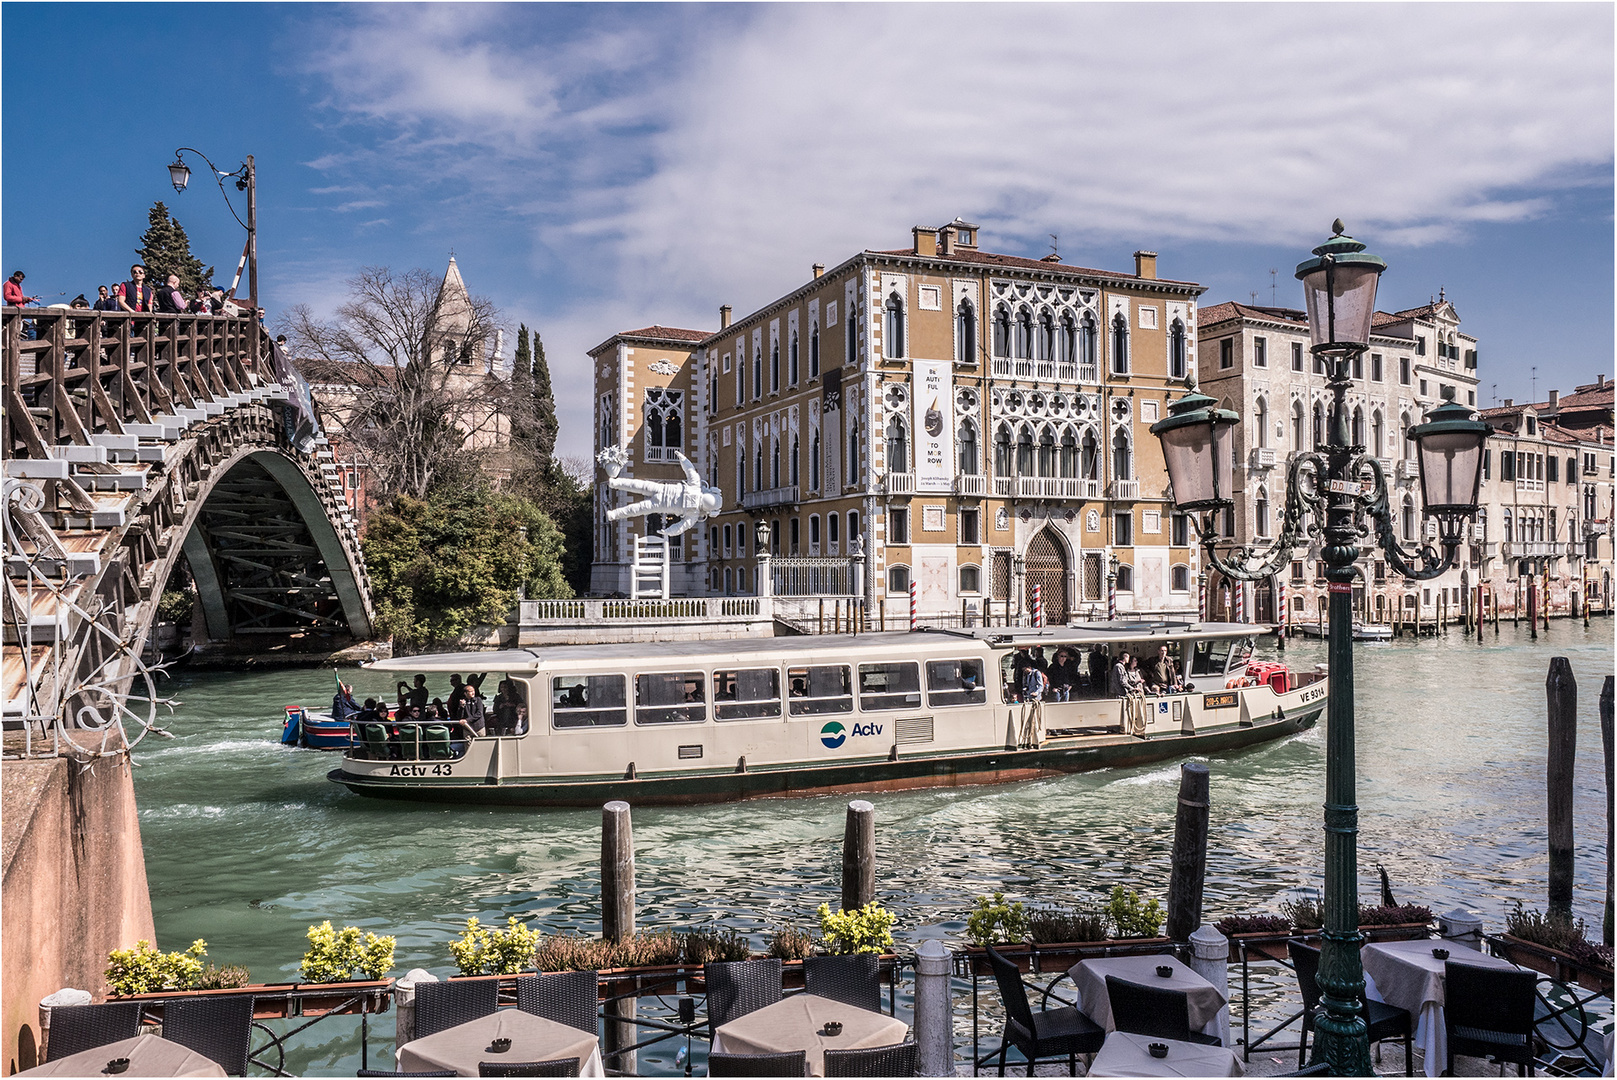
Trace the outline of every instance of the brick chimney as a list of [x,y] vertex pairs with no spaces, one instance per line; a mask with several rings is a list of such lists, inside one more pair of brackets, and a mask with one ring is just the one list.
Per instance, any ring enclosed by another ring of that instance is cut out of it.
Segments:
[[1513,407],[1514,403],[1513,399],[1507,397],[1504,401],[1504,407],[1508,408]]
[[917,256],[934,257],[938,254],[938,230],[934,228],[917,227],[912,228],[912,233],[914,240],[914,251]]
[[1157,253],[1142,250],[1134,252],[1134,257],[1136,269],[1135,276],[1139,278],[1153,280],[1157,278],[1156,265]]
[[1559,394],[1558,389],[1550,389],[1548,392],[1548,411],[1553,414],[1558,410]]
[[722,305],[719,310],[720,312],[720,330],[730,327],[732,320],[732,307],[729,305]]
[[956,232],[955,228],[952,224],[941,227],[938,231],[939,241],[939,254],[946,256],[952,256],[955,250]]
[[825,265],[822,263],[814,263],[812,266],[812,274],[813,278],[817,279],[824,275]]

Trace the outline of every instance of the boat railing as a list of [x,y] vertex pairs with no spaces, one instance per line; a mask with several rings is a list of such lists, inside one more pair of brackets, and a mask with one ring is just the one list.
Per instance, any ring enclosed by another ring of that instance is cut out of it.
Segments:
[[350,745],[347,756],[357,760],[419,762],[435,762],[452,761],[463,757],[477,733],[463,721],[394,721],[350,722]]

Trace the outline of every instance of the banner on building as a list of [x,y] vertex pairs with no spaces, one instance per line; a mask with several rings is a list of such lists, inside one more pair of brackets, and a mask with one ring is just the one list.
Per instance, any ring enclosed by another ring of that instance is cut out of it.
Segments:
[[915,360],[913,369],[915,378],[912,397],[914,444],[914,467],[917,492],[949,492],[953,485],[953,439],[951,366],[950,362]]
[[841,407],[842,373],[840,368],[832,368],[824,372],[822,395],[822,412],[838,411]]

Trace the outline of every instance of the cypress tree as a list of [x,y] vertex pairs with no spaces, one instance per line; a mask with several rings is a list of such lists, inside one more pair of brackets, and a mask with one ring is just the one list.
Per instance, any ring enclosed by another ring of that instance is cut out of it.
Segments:
[[512,372],[510,423],[510,440],[512,453],[529,464],[533,454],[533,421],[532,362],[528,328],[523,323],[519,327]]
[[532,393],[534,405],[535,428],[534,437],[536,463],[541,470],[548,470],[552,459],[558,431],[558,424],[550,374],[539,332],[535,329],[532,335],[533,358],[532,369]]
[[190,253],[188,237],[182,225],[170,215],[163,201],[157,201],[149,211],[149,227],[141,237],[141,245],[136,252],[148,269],[148,283],[155,287],[161,287],[170,273],[179,275],[181,292],[189,298],[209,286],[202,263]]

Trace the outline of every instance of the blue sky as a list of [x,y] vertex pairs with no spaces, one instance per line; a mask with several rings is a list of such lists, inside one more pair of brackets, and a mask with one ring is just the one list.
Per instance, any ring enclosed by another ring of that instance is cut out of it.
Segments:
[[861,249],[906,246],[910,227],[962,217],[981,223],[985,248],[1038,257],[1057,232],[1064,262],[1126,271],[1136,247],[1157,250],[1161,275],[1206,283],[1204,302],[1269,300],[1272,267],[1282,305],[1301,299],[1290,273],[1338,215],[1388,263],[1379,306],[1391,310],[1423,303],[1442,286],[1481,345],[1482,401],[1529,397],[1534,366],[1539,396],[1613,371],[1613,9],[1609,4],[783,5],[6,5],[0,11],[5,122],[0,138],[0,258],[49,302],[121,277],[154,200],[163,199],[188,230],[194,252],[228,278],[243,236],[200,169],[185,194],[173,192],[164,169],[178,145],[197,146],[227,171],[252,152],[258,164],[261,290],[271,314],[297,302],[328,312],[341,300],[344,280],[365,264],[440,271],[453,249],[470,287],[543,334],[558,387],[564,454],[589,453],[587,350],[615,331],[653,323],[714,328],[721,302],[745,313],[802,282],[814,261],[834,265]]

